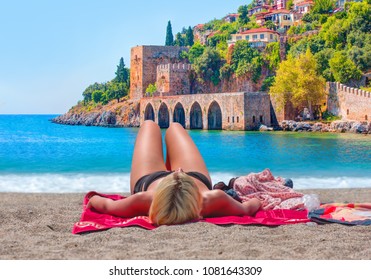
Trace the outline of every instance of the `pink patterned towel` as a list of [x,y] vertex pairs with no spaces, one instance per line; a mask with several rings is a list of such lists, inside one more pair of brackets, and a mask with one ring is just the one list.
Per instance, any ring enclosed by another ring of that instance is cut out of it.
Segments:
[[242,200],[243,202],[255,198],[259,199],[262,203],[262,207],[264,210],[281,209],[297,209],[304,208],[302,200],[303,194],[295,191],[288,187],[284,186],[284,179],[279,177],[275,178],[269,169],[266,169],[259,173],[251,173],[245,176],[238,177],[234,182],[233,188]]
[[[147,216],[140,216],[132,218],[123,218],[97,212],[92,209],[86,208],[91,192],[87,194],[86,193],[83,204],[83,211],[80,220],[73,225],[72,233],[75,234],[105,230],[116,227],[138,226],[147,229],[154,229],[157,227],[152,224]],[[310,221],[307,216],[308,212],[306,210],[302,211],[292,210],[279,210],[258,211],[254,217],[248,216],[229,216],[213,218],[207,218],[192,222],[206,222],[220,225],[233,224],[247,225],[250,224],[270,226],[275,226],[288,224],[303,223]],[[112,195],[96,193],[98,195],[110,198],[114,200],[125,198],[125,197],[118,195]]]

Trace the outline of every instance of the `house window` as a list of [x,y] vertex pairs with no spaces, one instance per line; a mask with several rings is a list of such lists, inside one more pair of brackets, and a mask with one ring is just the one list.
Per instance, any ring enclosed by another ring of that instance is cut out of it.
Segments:
[[236,36],[236,40],[241,40],[242,38],[242,36]]
[[260,34],[260,39],[264,39],[264,34]]
[[347,109],[347,115],[349,115],[349,109]]
[[366,114],[365,116],[365,120],[367,121],[368,120],[368,116]]
[[255,123],[256,119],[255,120],[255,116],[253,116],[253,123]]
[[245,39],[248,40],[249,40],[249,35],[245,36]]
[[[239,116],[237,116],[237,123],[239,123]],[[366,116],[366,121],[367,119],[367,114]]]
[[228,115],[228,124],[230,121],[230,117]]
[[259,37],[257,35],[253,35],[253,39],[255,40]]
[[232,123],[234,123],[234,116],[232,116]]
[[263,117],[264,116],[260,115],[260,123],[263,123]]

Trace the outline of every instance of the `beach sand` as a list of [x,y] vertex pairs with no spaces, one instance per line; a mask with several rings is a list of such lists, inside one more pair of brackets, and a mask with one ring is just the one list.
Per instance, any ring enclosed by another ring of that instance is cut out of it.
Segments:
[[[202,222],[175,226],[162,226],[154,230],[148,230],[136,227],[118,228],[81,235],[73,235],[71,231],[73,224],[80,219],[84,194],[44,194],[0,193],[0,259],[7,260],[21,259],[28,260],[33,259],[37,260],[58,259],[79,260],[152,259],[201,259],[205,260],[214,259],[240,260],[245,259],[268,260],[276,259],[287,260],[313,259],[360,260],[371,260],[371,226],[348,226],[337,224],[316,225],[310,224],[299,224],[274,227],[233,225],[229,226],[220,226]],[[371,189],[360,189],[298,190],[304,193],[315,193],[319,195],[322,203],[333,202],[371,202]]]

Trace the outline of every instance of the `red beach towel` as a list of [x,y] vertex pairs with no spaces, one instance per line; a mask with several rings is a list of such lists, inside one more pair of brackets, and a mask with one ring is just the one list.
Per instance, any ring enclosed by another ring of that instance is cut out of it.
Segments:
[[[138,226],[149,230],[154,229],[157,227],[151,223],[147,216],[140,216],[132,218],[122,218],[106,214],[99,213],[90,208],[86,208],[89,199],[88,197],[93,193],[91,192],[84,197],[83,210],[80,221],[75,223],[72,230],[72,234],[77,234],[96,231],[105,230],[116,227]],[[305,209],[300,211],[296,210],[277,209],[277,210],[265,210],[258,211],[254,217],[248,216],[230,216],[200,219],[198,222],[206,222],[221,225],[233,224],[246,225],[251,224],[258,225],[275,226],[288,224],[303,223],[310,221],[307,217],[308,212]],[[116,200],[121,199],[126,197],[119,195],[112,195],[97,193],[98,195]]]

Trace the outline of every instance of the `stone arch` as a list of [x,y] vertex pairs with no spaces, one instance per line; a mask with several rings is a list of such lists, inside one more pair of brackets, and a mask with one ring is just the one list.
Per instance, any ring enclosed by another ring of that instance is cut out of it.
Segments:
[[203,129],[202,110],[200,105],[198,102],[194,102],[191,108],[190,113],[190,129]]
[[169,127],[169,123],[170,117],[168,106],[167,107],[166,103],[162,102],[162,103],[160,106],[158,113],[158,124],[160,127],[161,128],[167,128]]
[[173,122],[175,122],[180,123],[185,129],[185,112],[183,106],[179,101],[174,108],[173,117]]
[[155,121],[155,118],[154,111],[153,107],[151,103],[148,103],[145,109],[144,116],[144,120],[150,120]]
[[208,111],[208,130],[221,130],[222,128],[222,112],[219,104],[215,101],[213,101],[210,105]]

